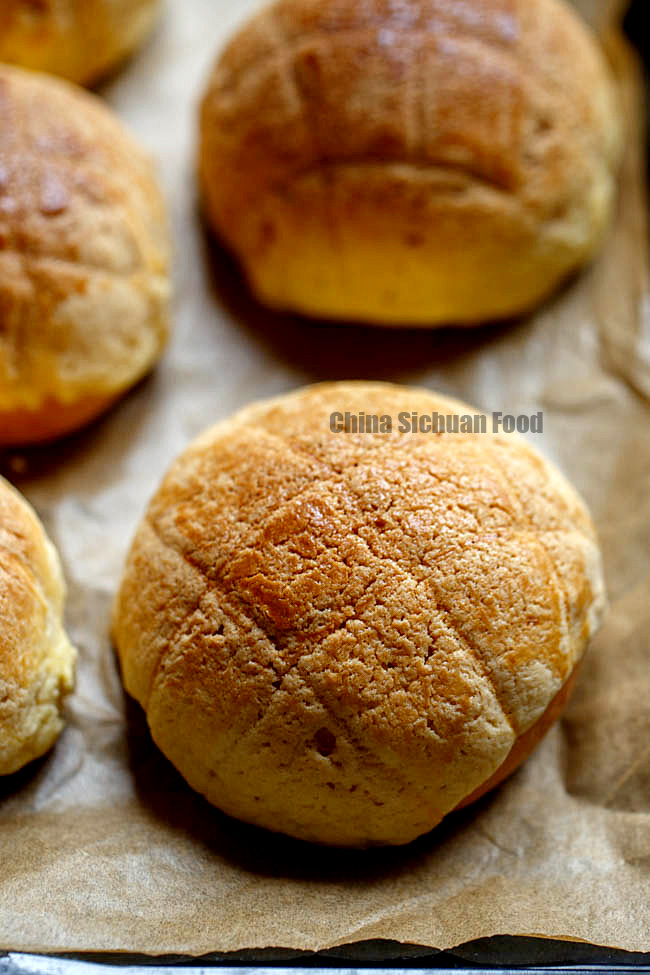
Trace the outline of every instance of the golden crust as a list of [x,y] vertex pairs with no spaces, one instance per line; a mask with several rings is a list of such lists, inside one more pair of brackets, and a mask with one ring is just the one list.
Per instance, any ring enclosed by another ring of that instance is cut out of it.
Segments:
[[554,723],[562,714],[575,687],[580,669],[581,660],[577,662],[564,685],[560,689],[535,724],[518,738],[504,761],[488,779],[458,804],[457,809],[464,808],[476,801],[503,782],[508,776],[512,774],[542,740]]
[[62,621],[65,586],[57,553],[47,538],[36,515],[24,500],[4,479],[0,478],[0,775],[12,773],[50,749],[63,727],[62,707],[65,695],[73,689],[75,652],[64,631]]
[[208,218],[241,260],[256,295],[269,304],[312,314],[403,324],[469,323],[518,313],[536,304],[594,252],[612,212],[620,138],[612,82],[602,54],[577,15],[559,0],[409,0],[396,5],[383,0],[280,0],[254,17],[226,48],[209,81],[201,109],[200,177]]
[[0,411],[0,442],[4,447],[43,443],[64,435],[68,432],[83,427],[108,409],[115,398],[104,396],[89,396],[70,404],[64,404],[54,399],[46,400],[36,409],[21,408],[7,411]]
[[169,250],[165,207],[148,159],[120,123],[97,98],[62,81],[0,65],[0,443],[27,442],[65,433],[100,412],[148,371],[159,357],[167,335],[169,289],[168,272]]
[[80,84],[90,84],[100,79],[140,44],[151,30],[159,12],[160,0],[55,0],[2,0],[0,7],[0,60],[63,77]]
[[405,435],[335,434],[329,428],[330,413],[474,413],[469,407],[428,392],[382,384],[336,383],[312,387],[250,407],[204,434],[175,462],[152,501],[134,541],[115,608],[114,634],[126,688],[144,707],[154,739],[193,787],[232,816],[309,840],[342,845],[405,843],[426,831],[496,773],[521,737],[535,727],[571,676],[603,614],[604,597],[598,545],[585,507],[567,482],[522,439],[503,435]]

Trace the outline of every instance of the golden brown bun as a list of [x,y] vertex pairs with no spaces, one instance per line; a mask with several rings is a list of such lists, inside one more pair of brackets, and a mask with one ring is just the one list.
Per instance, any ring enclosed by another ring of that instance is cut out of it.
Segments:
[[241,261],[254,292],[266,304],[312,315],[364,320],[372,323],[429,325],[473,323],[520,313],[537,304],[595,251],[611,215],[620,138],[611,78],[599,48],[575,13],[558,0],[385,0],[281,0],[254,17],[229,45],[213,71],[201,108],[200,177],[208,218]]
[[60,76],[80,84],[90,84],[100,79],[140,44],[151,30],[159,11],[159,0],[3,0],[0,4],[0,60]]
[[58,556],[31,507],[4,479],[0,478],[0,775],[12,773],[50,749],[63,727],[62,707],[65,695],[72,690],[76,653],[64,632],[62,618],[65,587]]
[[148,159],[112,113],[95,97],[60,80],[0,65],[0,445],[45,441],[73,430],[100,414],[154,365],[162,350],[167,335],[169,290],[168,271],[169,247],[164,204]]
[[471,408],[426,391],[381,384],[341,383],[316,386],[248,408],[204,434],[175,462],[151,503],[133,543],[115,609],[114,634],[126,688],[144,707],[154,740],[195,789],[232,816],[307,840],[346,846],[405,843],[427,831],[494,776],[511,754],[523,761],[541,731],[538,722],[557,717],[558,703],[602,615],[604,600],[599,551],[589,515],[568,482],[522,439],[504,435],[406,435],[359,435],[329,432],[329,416],[334,411],[374,414],[474,412]]

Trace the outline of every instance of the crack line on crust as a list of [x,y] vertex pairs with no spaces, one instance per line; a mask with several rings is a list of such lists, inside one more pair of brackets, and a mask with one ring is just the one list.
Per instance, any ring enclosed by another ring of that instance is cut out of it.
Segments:
[[[568,534],[568,528],[551,530],[544,532],[539,531],[533,523],[533,518],[525,509],[520,492],[515,481],[514,474],[510,471],[506,474],[503,467],[499,465],[495,453],[494,458],[494,470],[513,495],[519,509],[520,514],[536,537],[547,567],[550,568],[553,577],[554,587],[560,606],[560,627],[563,638],[570,642],[570,629],[568,624],[570,599],[567,588],[561,581],[560,572],[555,560],[544,543],[545,534],[564,535]],[[543,469],[545,480],[549,480],[546,464],[544,462]],[[575,666],[576,660],[574,659],[571,664]],[[572,645],[571,650],[576,650]],[[566,680],[566,674],[562,679]]]
[[[151,526],[161,544],[182,557],[193,568],[203,576],[204,580],[212,584],[204,590],[192,612],[187,614],[184,624],[175,632],[173,641],[168,641],[161,649],[150,688],[145,713],[159,674],[178,641],[192,632],[191,619],[200,608],[201,603],[206,595],[217,591],[221,611],[236,625],[238,621],[232,617],[237,612],[252,629],[257,629],[268,642],[278,657],[282,658],[282,646],[277,637],[251,617],[244,609],[245,602],[235,590],[228,590],[223,587],[219,578],[208,578],[197,564],[187,559],[163,538],[158,532],[158,526]],[[398,765],[389,764],[374,752],[367,749],[359,739],[354,736],[347,722],[340,715],[335,716],[328,705],[317,692],[310,681],[306,680],[304,674],[298,674],[299,678],[334,724],[343,729],[349,743],[353,744],[358,750],[372,757],[373,761],[398,779],[407,787],[412,787],[412,783],[403,776]],[[321,642],[331,634],[324,634],[310,654],[299,655],[284,673],[280,674],[270,665],[270,669],[284,681],[288,675],[294,673],[303,660],[315,653]],[[230,753],[239,748],[255,731],[266,716],[268,705],[253,723],[242,734],[240,738],[231,749]],[[184,654],[178,653],[173,663],[181,663]],[[238,604],[234,607],[229,602],[234,598]]]
[[[236,67],[224,68],[219,63],[218,70],[227,70],[231,77],[218,88],[212,89],[211,93],[222,93],[231,94],[252,77],[276,66],[279,61],[291,62],[302,46],[333,39],[340,40],[357,39],[374,42],[378,30],[391,30],[390,23],[383,22],[372,25],[360,24],[328,29],[324,27],[314,30],[301,32],[292,37],[282,36],[276,25],[272,27],[267,16],[264,24],[265,30],[274,34],[275,48],[267,51],[264,55],[251,58]],[[522,63],[518,46],[506,43],[498,44],[492,39],[469,32],[461,36],[456,24],[450,23],[442,30],[432,31],[425,25],[409,28],[392,28],[392,32],[399,35],[399,39],[408,43],[414,39],[451,40],[489,51],[491,55],[496,54],[501,58],[508,57],[516,68],[521,68]],[[545,81],[553,82],[556,78],[551,73],[539,76]],[[527,65],[527,67],[540,67],[540,65]]]

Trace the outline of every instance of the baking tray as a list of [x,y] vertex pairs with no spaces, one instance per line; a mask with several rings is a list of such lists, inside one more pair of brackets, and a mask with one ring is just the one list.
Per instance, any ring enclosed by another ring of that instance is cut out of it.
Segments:
[[[160,975],[177,975],[181,971],[191,975],[218,970],[220,975],[295,975],[302,970],[313,975],[362,971],[367,975],[378,975],[404,970],[414,975],[447,971],[455,973],[502,972],[558,973],[619,972],[650,973],[650,953],[628,952],[589,944],[530,937],[500,936],[471,942],[448,951],[433,951],[429,948],[386,941],[366,941],[316,953],[277,948],[238,951],[226,954],[215,953],[197,958],[182,956],[141,956],[123,953],[115,954],[96,953],[53,955],[39,955],[16,952],[0,953],[0,975],[150,975],[154,971]],[[648,177],[650,186],[650,33],[647,29],[648,0],[634,0],[626,19],[626,33],[643,57],[646,67],[648,131]]]
[[149,958],[127,955],[46,956],[12,953],[0,957],[0,975],[153,975],[177,975],[182,972],[192,975],[209,972],[221,975],[296,975],[301,972],[317,975],[362,972],[366,975],[379,975],[401,971],[414,975],[427,973],[504,972],[559,973],[650,972],[650,954],[639,954],[582,944],[527,938],[502,936],[473,942],[450,951],[438,952],[416,946],[370,941],[318,953],[295,952],[282,949],[237,952],[227,955],[213,955],[192,959],[173,957]]

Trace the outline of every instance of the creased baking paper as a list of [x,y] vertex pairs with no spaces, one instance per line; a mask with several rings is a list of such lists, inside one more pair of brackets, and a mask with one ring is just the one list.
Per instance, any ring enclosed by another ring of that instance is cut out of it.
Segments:
[[[618,219],[602,258],[533,317],[511,325],[457,332],[387,331],[308,323],[261,310],[250,300],[231,262],[204,237],[195,199],[194,156],[197,96],[215,50],[254,5],[240,0],[178,0],[167,4],[164,24],[149,44],[102,92],[158,159],[172,211],[176,248],[175,334],[168,354],[156,373],[95,427],[62,445],[2,458],[2,468],[35,505],[60,549],[69,585],[68,625],[80,652],[77,692],[69,703],[69,726],[50,757],[0,783],[0,949],[202,953],[269,946],[317,949],[376,937],[444,948],[492,934],[535,934],[648,951],[650,946],[650,298],[648,286],[639,77],[621,42],[609,37],[629,126]],[[533,441],[569,475],[593,509],[603,542],[611,604],[607,622],[591,649],[569,712],[525,766],[502,788],[409,847],[362,853],[338,852],[305,846],[232,822],[195,796],[151,744],[141,711],[124,697],[108,635],[109,610],[127,547],[147,501],[171,460],[198,431],[254,398],[280,393],[307,382],[340,378],[386,379],[436,388],[484,408],[516,414],[544,411],[544,434]],[[585,0],[582,8],[601,28],[609,24],[611,1]]]

